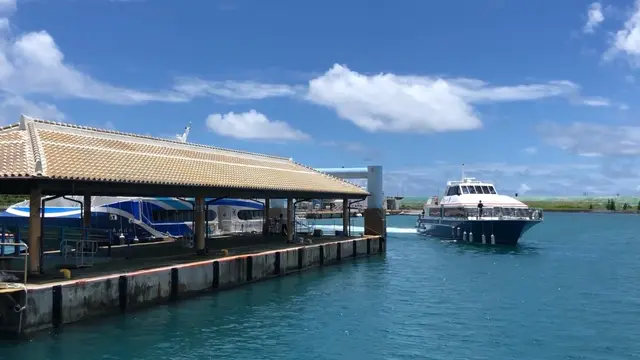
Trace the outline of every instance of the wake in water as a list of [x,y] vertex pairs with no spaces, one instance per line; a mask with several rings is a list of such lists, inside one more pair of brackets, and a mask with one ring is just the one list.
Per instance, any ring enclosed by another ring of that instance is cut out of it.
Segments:
[[[417,229],[413,228],[407,228],[387,227],[387,233],[410,233],[414,234],[417,233]],[[311,225],[312,228],[316,229],[320,229],[324,231],[342,231],[342,225]],[[354,233],[364,232],[364,227],[360,226],[351,226],[350,229],[351,232]]]

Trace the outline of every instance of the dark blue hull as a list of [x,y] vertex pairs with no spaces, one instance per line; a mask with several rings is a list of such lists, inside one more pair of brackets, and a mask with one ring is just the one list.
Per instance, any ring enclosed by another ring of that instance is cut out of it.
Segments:
[[523,234],[532,227],[542,221],[540,220],[467,220],[431,219],[427,218],[418,220],[417,228],[419,233],[439,238],[464,242],[504,245],[516,245]]

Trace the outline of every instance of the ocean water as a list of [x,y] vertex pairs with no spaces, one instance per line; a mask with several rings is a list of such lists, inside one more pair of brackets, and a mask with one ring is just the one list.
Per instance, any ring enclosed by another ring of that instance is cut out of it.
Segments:
[[[88,360],[93,359],[280,359],[634,359],[640,356],[640,216],[633,215],[548,213],[544,222],[526,234],[518,247],[509,249],[445,242],[411,233],[389,232],[387,254],[296,274],[149,310],[108,318],[89,324],[66,326],[62,331],[40,334],[26,342],[0,342],[0,359]],[[412,228],[415,216],[388,217],[388,226],[395,228]]]

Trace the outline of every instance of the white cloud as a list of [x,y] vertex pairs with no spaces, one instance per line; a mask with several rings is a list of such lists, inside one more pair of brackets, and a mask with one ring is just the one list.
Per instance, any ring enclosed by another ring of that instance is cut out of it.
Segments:
[[583,29],[584,33],[593,33],[596,27],[597,27],[604,21],[604,17],[601,4],[597,2],[590,4],[588,11],[588,19]]
[[608,155],[640,155],[640,126],[621,126],[607,125],[579,122],[575,122],[568,125],[564,125],[553,123],[544,123],[539,126],[538,130],[545,141],[551,145],[571,153],[577,154],[586,157],[594,157]]
[[611,104],[610,100],[602,97],[593,97],[589,98],[585,98],[581,100],[584,105],[595,107],[607,107],[611,105]]
[[519,186],[518,190],[518,194],[523,195],[530,191],[532,189],[527,184],[523,183]]
[[7,15],[11,14],[15,11],[17,7],[16,0],[0,0],[0,14]]
[[62,121],[66,119],[66,116],[54,105],[43,102],[38,102],[30,101],[22,97],[8,94],[0,95],[0,124],[16,122],[20,114],[28,114],[34,117],[41,118],[49,120]]
[[264,84],[251,81],[208,81],[197,78],[177,78],[174,89],[179,92],[191,97],[211,95],[230,99],[243,100],[255,100],[276,97],[294,96],[297,92],[297,88],[293,86],[282,84]]
[[4,47],[0,48],[0,87],[8,91],[21,94],[45,94],[57,97],[67,97],[97,100],[117,104],[130,104],[154,101],[179,102],[188,100],[181,94],[168,92],[164,93],[151,93],[113,86],[97,80],[65,63],[63,54],[49,34],[43,31],[24,34],[16,38],[8,38]]
[[[511,195],[515,194],[531,196],[580,196],[586,193],[591,196],[609,196],[617,193],[629,195],[638,195],[637,187],[640,176],[640,160],[623,161],[607,159],[586,159],[588,163],[529,164],[485,163],[465,164],[465,175],[494,183],[500,193]],[[460,164],[438,164],[434,162],[423,166],[385,171],[385,190],[389,193],[401,193],[403,188],[405,196],[431,196],[443,191],[447,181],[460,179]]]
[[625,22],[623,28],[617,31],[614,36],[610,48],[605,52],[603,56],[605,60],[610,60],[619,55],[622,54],[627,56],[633,65],[637,66],[640,65],[640,0],[636,0],[634,8]]
[[481,120],[472,105],[478,103],[533,100],[549,97],[573,94],[577,91],[578,86],[568,81],[555,81],[543,84],[537,84],[494,87],[480,80],[455,78],[451,79],[423,76],[410,76],[390,74],[364,75],[351,70],[345,66],[336,64],[323,75],[310,80],[306,100],[334,109],[340,117],[351,121],[358,126],[368,131],[411,132],[420,132],[424,133],[476,129],[482,126]]
[[523,151],[528,154],[532,155],[537,153],[537,148],[533,147],[528,147],[523,150]]
[[285,140],[301,140],[311,138],[306,134],[293,128],[285,122],[276,120],[270,120],[265,115],[251,109],[249,112],[241,113],[230,112],[226,114],[212,114],[207,117],[206,123],[210,130],[220,135],[241,139]]

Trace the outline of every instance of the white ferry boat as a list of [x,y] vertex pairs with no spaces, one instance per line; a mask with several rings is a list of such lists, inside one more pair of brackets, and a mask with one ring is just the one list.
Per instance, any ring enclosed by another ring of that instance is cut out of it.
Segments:
[[419,216],[416,226],[418,233],[441,238],[473,243],[515,245],[523,234],[533,226],[543,221],[543,209],[532,208],[512,197],[498,194],[493,183],[480,181],[473,178],[463,177],[461,181],[449,181],[442,200],[437,197],[430,198],[425,205],[423,213]]

